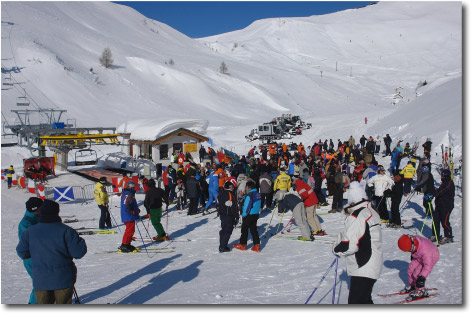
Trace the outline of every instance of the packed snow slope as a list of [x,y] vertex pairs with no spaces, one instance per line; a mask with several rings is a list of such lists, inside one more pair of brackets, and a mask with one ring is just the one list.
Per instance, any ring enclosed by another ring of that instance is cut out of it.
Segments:
[[[382,133],[386,124],[391,136],[404,135],[404,130],[393,129],[400,125],[414,125],[417,110],[428,116],[425,122],[441,119],[443,111],[418,110],[420,98],[435,90],[445,98],[448,118],[436,124],[437,142],[449,131],[461,141],[455,130],[460,127],[462,64],[462,6],[460,2],[387,2],[321,16],[267,19],[257,21],[245,29],[207,38],[191,39],[162,23],[147,18],[128,7],[110,2],[2,2],[2,69],[20,68],[21,72],[10,72],[2,74],[2,81],[10,78],[19,84],[2,89],[2,112],[10,124],[16,117],[9,111],[16,108],[16,100],[26,92],[32,103],[31,107],[67,109],[66,118],[77,118],[77,126],[117,126],[132,120],[153,118],[164,121],[178,119],[200,119],[209,121],[209,133],[215,136],[222,132],[229,133],[238,143],[255,126],[283,113],[298,114],[315,126],[315,133],[323,137],[332,136],[330,122],[335,121],[339,130],[361,137],[363,129],[358,127],[365,115],[370,118],[369,130]],[[104,69],[98,60],[106,46],[111,49],[114,61],[112,69]],[[216,137],[215,144],[230,144],[235,141]],[[225,75],[219,71],[222,61],[229,67]],[[429,84],[417,89],[417,84],[425,79]],[[393,111],[401,121],[388,117]],[[401,95],[394,98],[398,87],[402,88]],[[349,116],[353,122],[340,125]]]

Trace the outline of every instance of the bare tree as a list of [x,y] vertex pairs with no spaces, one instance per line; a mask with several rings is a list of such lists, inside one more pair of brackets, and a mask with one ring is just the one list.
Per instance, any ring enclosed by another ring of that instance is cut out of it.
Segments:
[[224,74],[226,73],[228,69],[225,63],[223,61],[220,66],[220,71],[223,75]]
[[112,55],[111,51],[112,50],[108,47],[103,50],[102,55],[99,59],[101,65],[105,67],[106,68],[111,68],[113,63]]

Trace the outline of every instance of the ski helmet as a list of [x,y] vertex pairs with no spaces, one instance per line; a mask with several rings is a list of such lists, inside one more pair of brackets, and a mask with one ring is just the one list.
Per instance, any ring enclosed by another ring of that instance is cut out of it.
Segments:
[[416,251],[417,247],[418,247],[418,243],[417,239],[413,236],[409,235],[403,235],[399,238],[398,243],[398,245],[399,249],[405,252],[412,252]]

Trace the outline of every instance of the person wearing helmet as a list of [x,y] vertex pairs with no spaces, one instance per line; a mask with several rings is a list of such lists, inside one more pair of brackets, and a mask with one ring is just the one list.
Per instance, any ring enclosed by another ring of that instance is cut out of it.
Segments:
[[437,247],[427,238],[415,235],[402,235],[398,240],[398,246],[400,250],[411,253],[411,262],[408,268],[408,285],[399,292],[404,293],[410,293],[410,296],[405,300],[411,300],[423,297],[428,296],[428,292],[425,288],[425,282],[427,277],[431,272],[436,263],[438,262],[440,253]]
[[131,242],[134,235],[135,229],[135,221],[139,219],[140,210],[137,203],[135,196],[135,182],[131,180],[127,182],[126,188],[123,191],[121,197],[121,221],[125,224],[126,228],[122,240],[122,244],[119,248],[119,251],[125,253],[133,252],[137,252],[137,248],[131,245]]
[[[433,176],[430,170],[430,166],[425,164],[422,168],[422,174],[420,182],[419,181],[414,190],[419,192],[423,187],[423,195],[424,193],[423,201],[423,205],[425,209],[425,216],[430,213],[433,212],[433,208],[432,201],[434,193],[435,193],[434,180]],[[432,236],[432,241],[435,241],[435,236]]]
[[441,174],[441,185],[435,193],[435,205],[436,207],[433,216],[436,233],[439,239],[440,237],[440,222],[443,227],[445,237],[439,240],[439,244],[443,244],[453,242],[452,230],[449,218],[454,207],[455,187],[453,180],[451,178],[451,171],[447,169],[444,169]]

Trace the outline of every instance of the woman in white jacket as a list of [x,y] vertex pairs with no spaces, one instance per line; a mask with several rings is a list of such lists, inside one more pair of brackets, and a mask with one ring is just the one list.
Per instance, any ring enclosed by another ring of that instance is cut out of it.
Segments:
[[380,217],[367,200],[366,194],[358,182],[352,182],[350,188],[348,198],[348,206],[344,208],[344,212],[347,216],[345,224],[345,231],[339,234],[337,242],[334,246],[334,254],[345,257],[347,268],[347,272],[351,279],[348,304],[373,304],[371,296],[373,287],[381,272],[383,262],[381,242],[381,225]]

